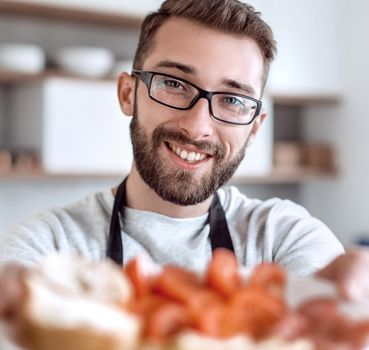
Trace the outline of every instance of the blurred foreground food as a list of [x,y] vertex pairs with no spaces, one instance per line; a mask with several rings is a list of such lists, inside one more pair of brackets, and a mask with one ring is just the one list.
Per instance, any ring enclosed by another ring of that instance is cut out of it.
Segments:
[[339,310],[339,302],[332,297],[316,298],[306,301],[295,308],[291,307],[286,299],[287,275],[281,267],[270,263],[257,266],[247,278],[242,273],[234,255],[227,250],[219,249],[214,252],[213,258],[203,276],[176,266],[166,266],[159,268],[149,258],[142,256],[132,260],[122,269],[110,262],[92,262],[76,257],[56,256],[47,258],[37,266],[29,269],[18,265],[9,265],[0,272],[0,317],[8,335],[25,349],[36,350],[66,349],[71,350],[143,350],[155,349],[176,350],[244,350],[253,349],[328,350],[332,349],[361,350],[369,346],[369,320],[352,320]]

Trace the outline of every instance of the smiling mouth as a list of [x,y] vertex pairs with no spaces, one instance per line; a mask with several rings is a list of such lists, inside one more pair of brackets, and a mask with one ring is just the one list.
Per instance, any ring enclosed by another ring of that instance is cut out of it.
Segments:
[[182,148],[172,144],[168,142],[166,142],[167,147],[172,151],[179,157],[184,160],[190,163],[194,163],[199,162],[207,158],[208,154],[200,152],[188,151]]

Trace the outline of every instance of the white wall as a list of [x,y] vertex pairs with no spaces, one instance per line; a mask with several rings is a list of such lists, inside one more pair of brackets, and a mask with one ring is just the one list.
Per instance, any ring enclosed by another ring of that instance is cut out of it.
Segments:
[[140,15],[149,11],[156,10],[160,5],[162,1],[160,0],[134,0],[136,1],[120,0],[28,0],[28,2],[59,6],[61,5],[70,7],[92,9],[98,10],[100,11],[129,14]]
[[0,88],[0,147],[4,147],[5,145],[5,120],[4,97],[4,89]]
[[4,180],[0,181],[0,232],[5,230],[9,226],[28,216],[39,212],[45,209],[57,206],[65,205],[95,191],[110,188],[118,184],[120,180],[116,179],[104,180],[90,180],[80,178],[60,181],[51,179],[44,181],[40,179],[23,181],[19,180]]
[[276,1],[264,0],[244,0],[244,2],[252,4],[257,10],[261,12],[263,17],[271,27],[277,42],[278,52],[272,67],[268,84],[270,92],[287,93],[332,93],[340,91],[342,84],[340,55],[338,50],[340,38],[337,33],[338,23],[341,12],[340,0],[280,0]]
[[369,237],[369,219],[368,210],[369,188],[369,141],[368,137],[369,125],[368,85],[369,77],[369,42],[366,37],[369,30],[368,14],[369,10],[369,2],[365,0],[358,0],[354,2],[347,0],[342,0],[342,9],[340,23],[337,28],[340,39],[340,55],[344,59],[342,67],[345,77],[343,87],[343,102],[341,106],[328,113],[321,111],[311,112],[307,122],[307,132],[309,137],[313,136],[317,138],[330,140],[335,146],[337,153],[337,162],[339,166],[339,176],[337,180],[317,184],[305,185],[302,190],[304,202],[312,211],[319,215],[347,245],[363,234]]

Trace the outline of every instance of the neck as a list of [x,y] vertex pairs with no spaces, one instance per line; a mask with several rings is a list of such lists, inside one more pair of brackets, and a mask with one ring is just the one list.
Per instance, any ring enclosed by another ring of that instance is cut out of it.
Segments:
[[[170,217],[181,218],[195,217],[206,213],[209,209],[211,203],[212,197],[209,198],[205,201],[196,205],[190,206],[183,206],[171,203],[171,202],[163,200],[160,196],[145,183],[134,166],[133,166],[126,182],[126,198],[127,206],[131,208],[159,213]],[[113,191],[115,195],[115,188]]]

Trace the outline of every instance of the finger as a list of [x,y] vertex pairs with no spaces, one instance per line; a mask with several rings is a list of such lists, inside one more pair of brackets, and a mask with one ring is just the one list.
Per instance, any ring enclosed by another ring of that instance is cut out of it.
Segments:
[[11,264],[4,267],[0,272],[0,318],[5,319],[11,316],[17,307],[19,307],[19,303],[22,298],[25,291],[24,288],[24,282],[23,284],[24,277],[28,270],[27,268],[21,265],[15,264]]

